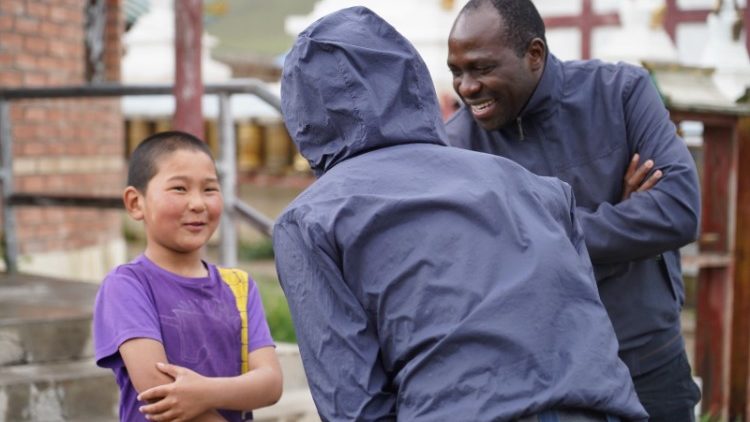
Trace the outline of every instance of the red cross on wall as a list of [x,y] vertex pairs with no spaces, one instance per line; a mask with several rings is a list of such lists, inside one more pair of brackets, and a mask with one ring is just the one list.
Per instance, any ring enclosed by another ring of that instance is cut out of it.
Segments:
[[[591,42],[593,29],[600,26],[620,25],[619,17],[616,12],[596,14],[593,9],[593,0],[582,0],[582,11],[580,15],[572,16],[552,16],[545,18],[545,24],[548,29],[578,27],[581,33],[581,59],[591,59]],[[678,8],[677,0],[666,0],[666,8],[664,16],[664,26],[671,39],[675,41],[677,26],[683,23],[704,23],[711,9],[682,10]],[[750,7],[745,7],[742,11],[743,21],[750,24]],[[746,37],[746,45],[750,53],[750,37]]]

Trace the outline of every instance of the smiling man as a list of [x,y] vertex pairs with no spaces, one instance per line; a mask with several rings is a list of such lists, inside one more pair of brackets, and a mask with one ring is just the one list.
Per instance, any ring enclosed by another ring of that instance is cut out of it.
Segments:
[[684,142],[679,138],[659,95],[643,68],[592,61],[562,62],[547,51],[544,22],[530,0],[470,0],[457,18],[450,33],[448,62],[455,90],[464,105],[446,124],[451,145],[510,158],[538,175],[558,177],[572,186],[578,203],[577,209],[602,298],[618,336],[621,357],[628,366],[640,399],[653,421],[693,421],[692,409],[700,395],[692,379],[680,330],[679,312],[685,298],[678,249],[695,239],[699,217],[699,192],[695,166]]

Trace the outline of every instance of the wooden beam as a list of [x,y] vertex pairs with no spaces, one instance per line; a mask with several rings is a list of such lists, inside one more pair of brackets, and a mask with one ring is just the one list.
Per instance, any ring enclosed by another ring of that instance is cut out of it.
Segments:
[[[697,292],[695,370],[703,381],[703,411],[715,415],[721,415],[726,407],[728,366],[725,362],[731,333],[729,327],[730,316],[732,267],[731,261],[728,266],[715,268],[703,268],[699,270]],[[727,253],[731,250],[730,237],[731,231],[730,216],[733,212],[733,196],[731,190],[733,174],[736,169],[736,145],[733,141],[733,126],[711,125],[704,122],[704,160],[703,164],[701,230],[699,245],[701,253]]]
[[203,139],[204,131],[202,108],[203,85],[202,81],[201,58],[203,25],[202,20],[202,0],[181,0],[175,2],[174,8],[175,14],[175,83],[174,94],[176,105],[173,128],[184,131]]
[[687,120],[700,121],[704,124],[703,141],[703,167],[701,184],[702,190],[701,232],[698,243],[701,256],[715,258],[706,261],[707,265],[699,265],[696,294],[696,318],[694,371],[702,380],[702,412],[726,421],[728,411],[730,372],[729,357],[731,352],[732,320],[732,293],[736,255],[733,254],[735,238],[734,231],[734,220],[736,199],[735,192],[738,161],[737,156],[737,125],[740,117],[728,114],[670,109],[670,115],[675,122]]
[[750,357],[750,116],[739,120],[736,133],[738,147],[737,162],[736,214],[735,247],[731,333],[729,396],[729,421],[748,420],[747,408],[748,402],[748,385]]

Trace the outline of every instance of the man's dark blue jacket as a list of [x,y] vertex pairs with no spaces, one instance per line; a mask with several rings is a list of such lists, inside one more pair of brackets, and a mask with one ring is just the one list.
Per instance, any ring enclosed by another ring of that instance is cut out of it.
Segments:
[[[498,130],[488,132],[477,125],[464,106],[446,124],[451,145],[507,157],[538,175],[558,177],[572,186],[578,205],[577,212],[597,278],[601,296],[611,318],[620,343],[620,355],[635,376],[661,366],[684,351],[684,346],[680,331],[679,313],[684,300],[684,293],[678,248],[696,239],[699,218],[700,198],[695,164],[683,140],[679,138],[659,95],[644,69],[624,64],[606,64],[599,61],[561,62],[549,53],[541,80],[516,122]],[[624,175],[631,158],[637,152],[643,162],[651,158],[664,175],[651,190],[632,194],[628,200],[621,201]]]
[[278,273],[290,306],[305,368],[318,411],[324,420],[506,421],[551,408],[593,408],[632,420],[647,417],[636,396],[626,366],[618,359],[616,337],[597,292],[592,269],[575,216],[574,200],[569,186],[556,179],[538,177],[504,158],[447,147],[438,105],[428,70],[412,46],[384,21],[365,8],[349,8],[319,20],[301,34],[286,59],[282,82],[282,108],[289,133],[320,178],[283,211],[273,231]]

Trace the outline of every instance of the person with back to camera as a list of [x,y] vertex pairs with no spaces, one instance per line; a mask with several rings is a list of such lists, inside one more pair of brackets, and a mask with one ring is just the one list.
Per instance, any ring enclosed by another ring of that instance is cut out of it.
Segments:
[[448,147],[435,91],[428,70],[413,46],[385,21],[364,7],[344,9],[318,20],[300,34],[285,61],[281,86],[283,119],[294,141],[318,178],[285,209],[274,227],[274,247],[278,274],[290,306],[306,373],[320,417],[326,421],[598,421],[645,420],[647,416],[637,399],[626,367],[617,356],[616,336],[598,295],[591,267],[576,219],[572,190],[560,180],[538,177],[504,158]]
[[187,133],[173,131],[158,133],[147,138],[134,150],[129,162],[128,185],[123,194],[124,206],[131,218],[143,222],[146,235],[146,250],[130,263],[116,267],[106,277],[96,298],[94,314],[94,336],[97,365],[113,369],[120,389],[120,420],[125,421],[242,421],[251,419],[251,410],[274,404],[281,395],[282,375],[256,285],[243,270],[219,268],[201,259],[202,250],[217,227],[224,206],[218,178],[211,152],[203,141]]
[[452,145],[509,158],[538,175],[558,177],[572,186],[578,203],[577,210],[602,297],[620,342],[620,356],[629,368],[640,400],[654,421],[691,421],[700,393],[692,378],[680,329],[680,310],[685,298],[678,248],[696,239],[699,218],[700,198],[695,165],[684,142],[679,138],[658,93],[645,70],[631,65],[603,63],[597,60],[562,62],[547,50],[543,20],[530,0],[470,0],[458,16],[449,35],[447,64],[453,76],[453,86],[464,104],[447,123],[448,140]]

